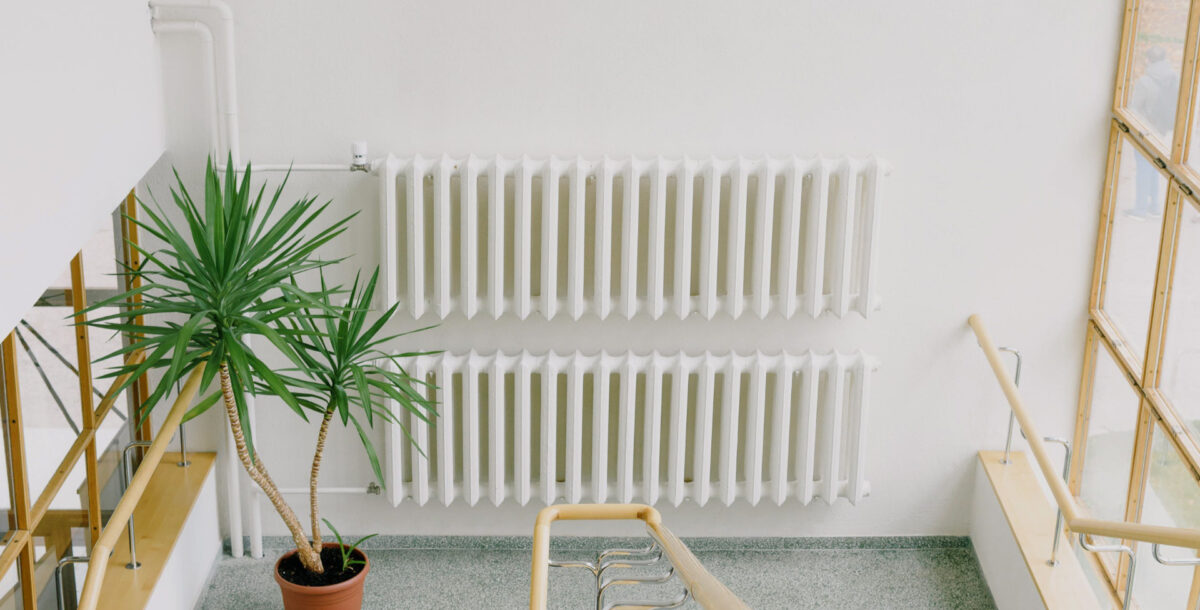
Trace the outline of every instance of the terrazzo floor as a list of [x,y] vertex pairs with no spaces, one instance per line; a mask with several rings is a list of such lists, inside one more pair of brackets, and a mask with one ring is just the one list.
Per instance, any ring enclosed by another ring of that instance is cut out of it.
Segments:
[[[925,609],[970,609],[995,607],[968,539],[949,537],[912,538],[724,539],[686,539],[704,566],[755,609],[854,608]],[[527,538],[449,538],[427,539],[397,537],[375,541],[367,547],[373,565],[367,578],[364,608],[520,608],[528,606],[528,582],[531,556]],[[272,578],[273,558],[285,548],[279,542],[264,550],[267,559],[232,558],[226,554],[218,561],[200,609],[262,609],[282,607],[278,589]],[[594,608],[594,580],[586,570],[556,569],[550,573],[551,608]],[[643,546],[642,541],[558,538],[551,557],[565,559],[594,558],[596,550],[618,546]],[[610,599],[625,599],[634,592],[633,598],[671,599],[681,589],[670,583],[650,589],[626,590]],[[700,607],[691,601],[686,608]]]

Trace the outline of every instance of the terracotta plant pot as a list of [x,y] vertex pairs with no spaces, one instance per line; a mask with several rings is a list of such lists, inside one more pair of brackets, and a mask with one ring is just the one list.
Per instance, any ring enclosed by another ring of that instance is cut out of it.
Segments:
[[[288,610],[360,610],[362,606],[365,578],[370,569],[370,562],[365,553],[358,549],[354,551],[356,557],[365,561],[361,571],[350,579],[336,584],[323,586],[309,586],[299,585],[286,580],[280,575],[279,566],[286,559],[296,554],[297,550],[293,549],[280,557],[275,564],[274,577],[281,590],[284,608]],[[323,548],[337,548],[337,543],[324,543]]]

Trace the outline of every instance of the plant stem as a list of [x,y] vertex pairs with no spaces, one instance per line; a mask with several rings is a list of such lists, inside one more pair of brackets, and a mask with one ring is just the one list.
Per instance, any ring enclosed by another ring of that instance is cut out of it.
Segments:
[[320,428],[310,476],[310,509],[312,528],[312,549],[319,554],[322,548],[322,541],[319,523],[320,523],[318,505],[318,484],[320,463],[323,455],[329,424],[335,411],[335,406],[331,402],[324,415]]
[[250,457],[244,438],[242,425],[232,390],[227,364],[222,362],[219,369],[219,375],[222,394],[239,458],[250,477],[263,491],[285,523],[293,537],[301,563],[309,571],[315,573],[324,573],[320,552],[315,552],[306,537],[302,525],[291,508],[282,497],[277,487],[266,472],[266,468],[260,459]]

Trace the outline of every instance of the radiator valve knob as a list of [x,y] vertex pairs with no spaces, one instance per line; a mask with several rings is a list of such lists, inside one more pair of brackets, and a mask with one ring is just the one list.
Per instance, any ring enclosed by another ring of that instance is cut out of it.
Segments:
[[350,167],[352,171],[359,171],[370,172],[370,163],[368,159],[368,149],[366,141],[354,141],[352,144],[352,162]]

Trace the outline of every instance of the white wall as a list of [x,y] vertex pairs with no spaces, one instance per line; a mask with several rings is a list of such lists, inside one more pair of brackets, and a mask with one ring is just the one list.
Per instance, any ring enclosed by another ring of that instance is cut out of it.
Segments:
[[[1003,444],[1006,408],[964,320],[970,312],[983,313],[999,343],[1018,346],[1027,354],[1024,389],[1046,433],[1068,433],[1074,412],[1122,3],[1016,1],[1007,3],[861,2],[503,2],[234,1],[243,156],[253,162],[345,162],[351,139],[368,138],[374,154],[760,155],[877,154],[896,168],[886,185],[880,277],[884,308],[874,318],[662,320],[449,320],[410,345],[451,349],[738,350],[865,349],[883,360],[870,415],[868,471],[873,495],[860,505],[664,509],[683,535],[837,535],[966,534],[975,450]],[[323,499],[326,517],[365,532],[529,533],[536,507],[389,507],[381,497]],[[166,63],[171,153],[194,176],[207,144],[195,44],[178,40],[169,46]],[[338,210],[364,209],[364,216],[338,247],[366,267],[377,259],[375,178],[324,174],[295,177],[293,192],[314,191],[335,198]],[[281,486],[302,486],[315,433],[277,405],[262,403],[259,415],[262,454]],[[371,477],[354,435],[335,430],[322,482],[339,486],[365,484]],[[192,437],[215,446],[221,420],[211,413]],[[268,515],[269,532],[282,533],[282,523]]]
[[4,298],[0,300],[0,332],[7,332],[63,270],[89,237],[110,223],[109,214],[165,150],[159,58],[145,0],[97,2],[86,0],[56,0],[52,2],[7,2],[0,10],[0,198],[0,283],[4,288]]

